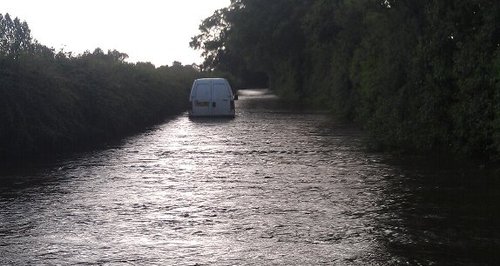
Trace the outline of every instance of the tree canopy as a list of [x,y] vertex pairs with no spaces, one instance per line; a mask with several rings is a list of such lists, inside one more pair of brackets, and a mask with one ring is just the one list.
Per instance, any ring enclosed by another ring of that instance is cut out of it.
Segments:
[[411,0],[383,0],[377,1],[347,0],[232,0],[230,6],[217,11],[200,25],[200,33],[192,38],[191,47],[202,50],[205,57],[204,68],[228,71],[238,77],[249,71],[265,73],[269,78],[270,87],[285,99],[316,107],[326,108],[339,117],[358,122],[369,132],[371,146],[375,148],[417,152],[445,151],[497,159],[500,153],[500,24],[500,2],[492,0],[425,1]]
[[21,22],[19,18],[12,20],[9,14],[4,15],[0,14],[0,55],[3,56],[18,57],[22,52],[26,52],[32,49],[33,46],[31,34],[30,30],[26,22]]

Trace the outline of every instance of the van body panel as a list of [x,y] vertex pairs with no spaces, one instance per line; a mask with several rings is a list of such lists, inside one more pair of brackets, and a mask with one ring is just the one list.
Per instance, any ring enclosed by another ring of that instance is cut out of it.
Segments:
[[195,114],[209,114],[210,112],[210,106],[212,97],[210,85],[206,83],[198,83],[193,85],[192,94],[193,92],[192,103],[192,112]]
[[228,111],[230,111],[231,110],[230,101],[232,97],[230,88],[228,88],[227,84],[218,81],[214,81],[212,85],[212,102],[213,100],[212,107],[212,114],[216,116],[227,115]]
[[205,78],[194,80],[190,96],[190,102],[191,106],[189,114],[191,117],[206,116],[229,116],[234,117],[235,113],[234,106],[234,96],[231,88],[227,80],[222,78]]

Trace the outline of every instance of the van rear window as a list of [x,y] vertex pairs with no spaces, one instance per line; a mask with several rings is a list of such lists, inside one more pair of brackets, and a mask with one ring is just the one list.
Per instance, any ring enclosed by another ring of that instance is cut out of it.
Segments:
[[196,88],[196,98],[200,101],[207,100],[205,101],[210,101],[211,97],[210,87],[209,84],[198,84]]
[[229,93],[228,87],[223,83],[214,83],[214,87],[213,85],[214,91],[213,90],[214,95],[214,99],[229,99],[230,96]]

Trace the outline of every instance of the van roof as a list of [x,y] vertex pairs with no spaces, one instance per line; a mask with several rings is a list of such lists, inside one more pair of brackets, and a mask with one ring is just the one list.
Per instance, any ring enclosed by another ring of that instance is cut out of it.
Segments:
[[196,81],[228,81],[224,78],[198,78],[200,79],[196,79]]

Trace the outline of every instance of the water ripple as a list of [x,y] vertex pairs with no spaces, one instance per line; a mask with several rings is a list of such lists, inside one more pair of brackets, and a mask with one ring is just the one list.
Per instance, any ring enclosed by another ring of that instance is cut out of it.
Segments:
[[[215,265],[369,265],[430,264],[443,261],[436,254],[450,249],[442,248],[424,257],[412,252],[414,246],[423,249],[418,243],[433,243],[433,247],[453,244],[432,227],[450,218],[446,213],[432,212],[432,208],[444,208],[435,201],[415,205],[417,198],[430,189],[427,184],[407,185],[413,181],[408,176],[417,175],[387,164],[383,156],[366,152],[363,148],[360,131],[350,126],[337,123],[324,114],[290,112],[282,108],[275,97],[250,91],[239,99],[237,117],[233,120],[208,119],[193,121],[183,115],[112,147],[75,156],[31,173],[2,177],[4,185],[0,192],[0,264],[13,265],[48,264]],[[498,238],[471,233],[488,248],[498,244]]]

